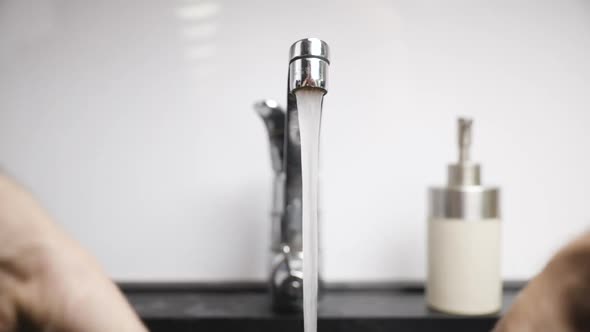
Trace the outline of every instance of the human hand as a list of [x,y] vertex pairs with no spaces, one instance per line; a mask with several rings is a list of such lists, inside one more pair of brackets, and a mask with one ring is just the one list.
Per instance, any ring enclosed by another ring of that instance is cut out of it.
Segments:
[[520,293],[506,315],[497,324],[493,332],[575,332],[590,331],[590,234],[586,234],[563,249],[553,258],[541,273],[530,282]]
[[147,331],[119,290],[107,277],[93,258],[57,226],[29,193],[8,177],[0,174],[0,332],[8,332],[19,331],[23,329],[56,332],[95,332],[118,331],[141,332]]

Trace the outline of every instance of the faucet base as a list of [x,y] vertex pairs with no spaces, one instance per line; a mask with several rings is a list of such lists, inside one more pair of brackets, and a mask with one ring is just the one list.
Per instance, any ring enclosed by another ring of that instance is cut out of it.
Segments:
[[277,312],[291,313],[296,312],[302,312],[303,308],[303,256],[302,252],[291,252],[287,246],[284,246],[282,252],[276,253],[273,261],[271,279],[271,288],[270,290],[272,299],[273,309]]
[[[277,313],[303,313],[303,253],[300,251],[294,252],[290,252],[288,246],[283,246],[283,252],[275,252],[273,259],[272,270],[270,284],[270,293],[272,300],[272,309]],[[318,277],[318,298],[322,297],[324,287],[324,283],[320,275]]]

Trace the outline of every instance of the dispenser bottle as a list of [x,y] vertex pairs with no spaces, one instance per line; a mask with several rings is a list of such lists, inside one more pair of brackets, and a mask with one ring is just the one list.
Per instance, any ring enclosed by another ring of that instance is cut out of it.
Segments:
[[501,306],[502,290],[500,261],[501,247],[501,225],[499,211],[499,189],[481,186],[480,165],[471,162],[469,152],[471,143],[472,119],[459,118],[458,130],[459,162],[448,166],[448,182],[446,187],[429,189],[428,248],[428,272],[426,290],[427,304],[433,309],[448,313],[462,315],[480,315],[493,313],[499,311]]

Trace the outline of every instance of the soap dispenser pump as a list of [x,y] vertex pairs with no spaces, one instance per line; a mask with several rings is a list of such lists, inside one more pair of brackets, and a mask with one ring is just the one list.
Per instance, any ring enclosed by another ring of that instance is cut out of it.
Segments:
[[426,299],[430,308],[443,312],[461,315],[480,315],[493,313],[499,311],[501,306],[502,290],[500,261],[501,249],[501,226],[499,210],[499,188],[482,187],[480,166],[470,160],[471,135],[473,120],[460,117],[458,124],[458,135],[459,155],[458,162],[448,166],[448,182],[446,187],[429,189],[428,250]]

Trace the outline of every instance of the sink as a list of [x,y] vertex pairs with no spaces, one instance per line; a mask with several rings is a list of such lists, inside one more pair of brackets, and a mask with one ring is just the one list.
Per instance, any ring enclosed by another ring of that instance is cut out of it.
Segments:
[[[120,285],[132,305],[152,332],[233,331],[248,332],[303,331],[302,315],[294,314],[278,314],[273,312],[265,284],[257,283],[190,284],[184,283],[133,283]],[[425,306],[423,285],[416,283],[393,283],[391,284],[327,284],[320,300],[318,329],[322,332],[340,331],[344,332],[353,331],[373,332],[390,331],[400,332],[463,331],[475,332],[482,331],[489,332],[499,317],[499,314],[473,317],[460,317],[431,311]],[[515,282],[504,284],[503,311],[510,304],[523,283]]]

